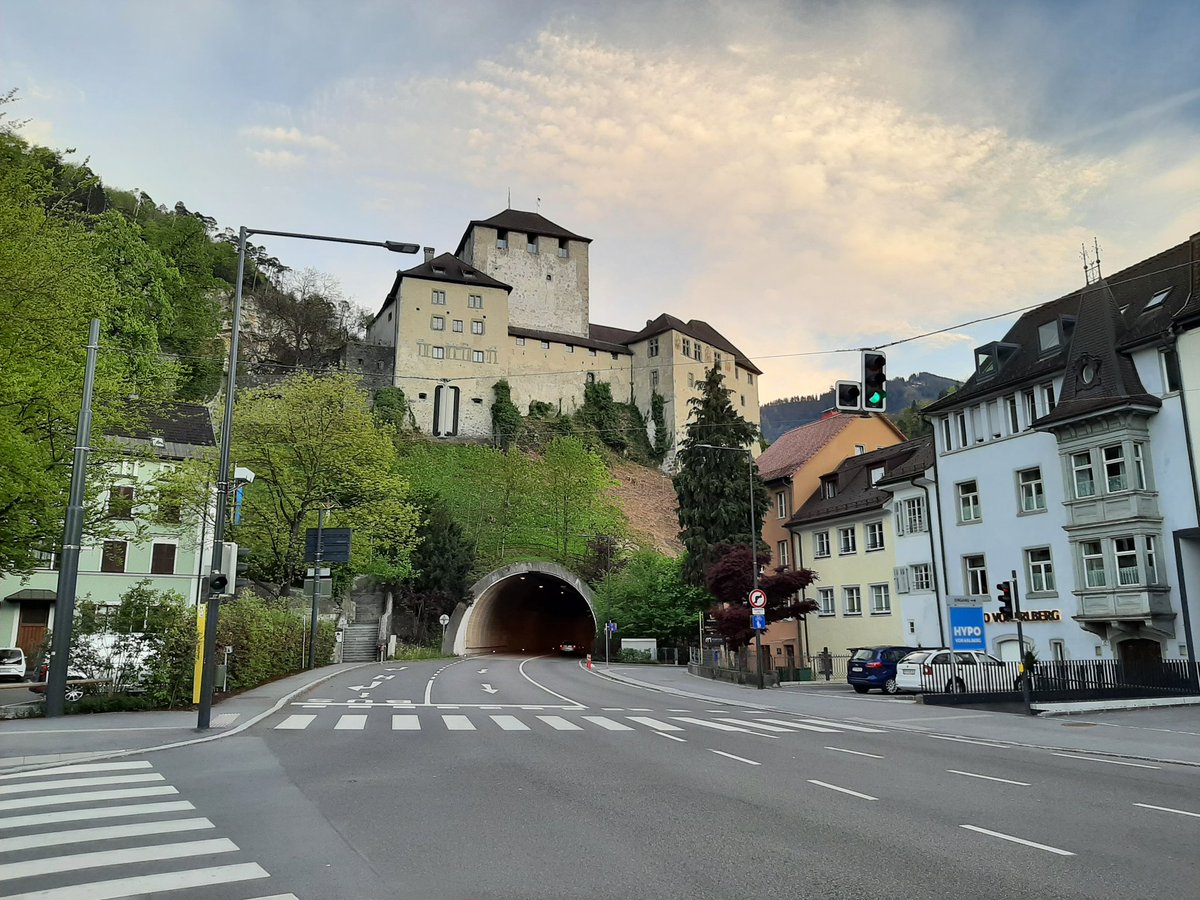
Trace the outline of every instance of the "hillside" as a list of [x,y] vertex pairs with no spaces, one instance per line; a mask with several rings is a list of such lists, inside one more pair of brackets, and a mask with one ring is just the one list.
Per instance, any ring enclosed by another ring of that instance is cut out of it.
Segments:
[[[761,406],[761,426],[764,437],[771,443],[788,431],[818,419],[822,413],[834,406],[834,392],[832,388],[819,396],[794,397],[767,402]],[[935,400],[961,383],[926,371],[898,379],[889,379],[887,403],[889,412],[894,418],[901,411],[915,404],[920,405]]]
[[609,491],[618,501],[640,543],[650,546],[662,553],[673,556],[682,555],[683,547],[678,537],[679,526],[676,514],[677,497],[670,478],[660,470],[632,463],[622,462],[611,465],[612,474],[620,483]]

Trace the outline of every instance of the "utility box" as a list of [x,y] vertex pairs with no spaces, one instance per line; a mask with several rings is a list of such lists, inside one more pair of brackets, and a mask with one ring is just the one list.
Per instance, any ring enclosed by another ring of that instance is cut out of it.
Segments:
[[622,652],[631,650],[649,653],[649,660],[656,663],[658,659],[657,643],[657,639],[651,638],[621,638],[621,648]]

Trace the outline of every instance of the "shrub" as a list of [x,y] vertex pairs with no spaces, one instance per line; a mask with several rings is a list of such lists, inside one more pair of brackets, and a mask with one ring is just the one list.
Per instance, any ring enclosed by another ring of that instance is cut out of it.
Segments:
[[[264,599],[252,593],[244,593],[236,599],[222,604],[218,626],[217,647],[232,646],[233,651],[229,659],[228,686],[231,691],[244,690],[300,670],[306,665],[308,627],[304,620],[289,611],[285,601]],[[327,665],[332,658],[335,640],[333,622],[321,620],[318,624],[317,666]]]
[[417,660],[450,658],[450,655],[443,653],[440,647],[405,644],[398,644],[392,659],[397,660]]
[[619,661],[625,663],[650,663],[657,661],[653,659],[650,650],[624,649],[620,650]]

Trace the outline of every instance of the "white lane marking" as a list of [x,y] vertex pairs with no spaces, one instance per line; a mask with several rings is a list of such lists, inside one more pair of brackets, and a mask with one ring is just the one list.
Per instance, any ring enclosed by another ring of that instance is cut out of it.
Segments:
[[1200,813],[1187,811],[1141,803],[1135,803],[1132,805],[1148,809],[1173,813],[1185,816],[1200,818]]
[[640,716],[627,716],[628,719],[637,723],[661,732],[671,732],[684,730],[676,726],[650,717]]
[[249,863],[180,871],[155,875],[137,876],[84,884],[11,896],[7,900],[112,900],[155,893],[167,893],[195,887],[202,887],[270,877],[262,867],[254,863]]
[[1064,856],[1075,856],[1072,852],[1009,835],[971,825],[963,824],[958,827],[995,837],[1000,839]]
[[151,764],[147,761],[135,761],[131,762],[115,762],[68,765],[47,769],[42,769],[32,773],[27,772],[7,775],[0,775],[0,781],[7,781],[52,775],[115,771],[150,768]]
[[752,721],[733,718],[722,718],[718,721],[759,729],[766,731],[781,733],[790,733],[789,729],[766,723],[766,721]]
[[625,711],[624,708],[602,708],[601,707],[602,711],[611,712],[621,712]]
[[524,671],[525,665],[529,662],[543,657],[533,657],[523,661],[518,668],[519,673],[528,681],[535,686],[560,699],[567,703],[582,707],[582,704],[552,690],[539,683]]
[[553,729],[561,731],[582,731],[581,727],[560,716],[545,715],[535,717],[551,726]]
[[394,714],[392,717],[392,730],[405,731],[415,731],[420,730],[420,723],[418,715],[408,714]]
[[761,763],[719,750],[709,748],[711,752],[753,766],[759,766]]
[[809,783],[835,791],[850,795],[870,801],[876,801],[878,798],[862,793],[817,780],[809,779]]
[[481,688],[485,693],[494,694],[498,692],[498,689],[494,688],[490,683],[481,683]]
[[91,819],[102,819],[141,815],[152,815],[169,812],[190,811],[194,810],[193,804],[187,801],[166,801],[162,802],[101,807],[54,812],[41,812],[36,814],[23,816],[11,816],[0,818],[0,830],[24,827],[28,825],[45,825],[66,822],[73,822]]
[[808,717],[800,717],[800,721],[820,726],[824,726],[840,730],[845,730],[864,733],[888,733],[885,729],[832,721]]
[[529,727],[515,716],[509,715],[491,715],[490,717],[502,730],[509,731],[530,731]]
[[629,712],[651,712],[654,711],[650,708],[629,708]]
[[79,788],[110,785],[144,783],[165,781],[164,776],[155,772],[129,775],[114,775],[64,779],[0,786],[0,795],[49,791],[61,788]]
[[177,794],[178,790],[168,785],[150,787],[93,791],[0,801],[0,812],[13,809],[33,808],[71,803]]
[[485,674],[489,671],[488,670],[487,668],[483,668],[479,670],[478,674]]
[[293,714],[275,726],[275,730],[301,730],[307,728],[316,717],[316,714]]
[[973,773],[957,770],[945,770],[949,773],[986,780],[1003,783],[1021,786],[1031,786],[1030,783],[1023,782],[997,777]]
[[658,731],[653,732],[653,733],[665,738],[670,739],[677,742],[687,742],[686,739],[670,734]]
[[334,725],[334,730],[364,730],[367,719],[367,715],[345,714],[340,716],[338,722]]
[[720,722],[712,721],[689,717],[672,716],[672,720],[679,721],[710,728],[717,730],[731,732],[737,732],[749,734],[754,734],[760,737],[771,739],[779,739],[777,735],[764,734],[761,732]]
[[632,731],[633,729],[624,724],[603,716],[583,716],[582,718],[610,731]]
[[55,857],[44,858],[0,865],[0,881],[25,878],[35,875],[55,874],[89,868],[105,867],[144,862],[166,860],[238,851],[237,845],[225,837],[207,840],[182,842],[116,850],[112,849]]
[[1083,755],[1063,753],[1054,753],[1055,756],[1119,765],[1130,767],[1135,767],[1149,769],[1159,769],[1162,767],[1140,763],[1136,763],[1120,760],[1092,757]]
[[689,713],[693,711],[687,709],[668,709],[667,712],[678,713]]
[[215,827],[206,817],[154,822],[143,822],[113,826],[85,828],[0,839],[0,853],[33,848],[39,848],[94,841],[208,829]]
[[254,898],[254,900],[300,900],[294,893],[288,893],[286,894],[278,894],[265,897]]
[[[824,727],[791,720],[787,720],[771,718],[758,720],[760,722],[771,723],[787,727],[780,729],[785,731],[796,729],[824,733],[837,733],[837,729]],[[722,721],[734,721],[729,718]],[[768,727],[759,725],[759,727]]]
[[824,749],[856,755],[878,759],[882,759],[886,757],[880,755],[859,751],[842,748],[827,746]]
[[1009,749],[1008,745],[991,742],[941,735],[931,734],[927,736],[933,739],[983,746],[999,749]]
[[475,731],[475,727],[467,716],[463,715],[443,715],[442,718],[447,729],[453,731]]

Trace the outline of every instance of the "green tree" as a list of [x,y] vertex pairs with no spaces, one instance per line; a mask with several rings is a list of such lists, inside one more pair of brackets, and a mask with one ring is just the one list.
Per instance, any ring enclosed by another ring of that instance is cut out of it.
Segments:
[[[678,499],[678,516],[686,555],[683,574],[693,584],[702,585],[705,571],[713,560],[713,548],[722,544],[746,544],[759,539],[766,510],[767,493],[747,450],[758,437],[758,429],[735,411],[720,371],[715,367],[707,373],[698,396],[688,400],[691,409],[673,480]],[[751,524],[751,492],[753,492],[754,516]]]
[[511,388],[506,379],[500,379],[493,386],[494,398],[491,413],[493,441],[501,450],[507,452],[519,435],[521,427],[521,417],[519,411],[511,399]]
[[712,605],[713,598],[706,590],[687,584],[682,572],[682,560],[647,550],[635,553],[622,570],[605,579],[596,589],[594,599],[598,614],[618,623],[620,634],[639,637],[654,637],[664,644],[684,645],[697,631],[699,613]]
[[616,483],[601,458],[576,438],[556,437],[547,446],[537,471],[542,489],[537,496],[546,534],[553,541],[552,546],[563,560],[573,560],[584,557],[587,541],[598,532],[609,533],[617,524],[612,506],[601,501],[605,491]]
[[397,627],[404,619],[404,629],[396,632],[420,644],[426,643],[430,636],[437,633],[434,627],[437,617],[444,613],[450,613],[465,596],[469,585],[468,577],[474,565],[475,545],[439,498],[435,498],[424,505],[424,519],[416,534],[420,542],[413,553],[413,579],[397,596]]
[[922,416],[921,410],[932,401],[927,401],[919,404],[915,402],[895,416],[893,420],[895,425],[909,440],[932,435],[932,423]]

